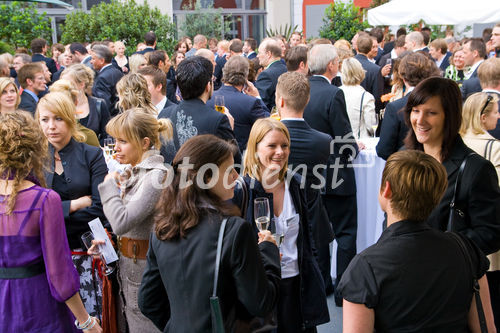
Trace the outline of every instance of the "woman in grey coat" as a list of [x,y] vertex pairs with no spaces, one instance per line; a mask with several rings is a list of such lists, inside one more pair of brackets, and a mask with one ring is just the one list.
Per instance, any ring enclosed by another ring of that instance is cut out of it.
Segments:
[[166,177],[167,173],[163,158],[158,152],[161,145],[160,134],[164,137],[170,139],[172,135],[172,127],[170,121],[165,119],[156,120],[156,116],[137,108],[126,111],[112,119],[106,127],[106,131],[116,139],[116,158],[119,163],[128,165],[122,174],[109,173],[99,187],[104,212],[114,232],[118,237],[118,244],[120,255],[118,275],[122,299],[122,304],[130,332],[159,332],[150,320],[143,316],[138,309],[137,300],[137,293],[146,264],[146,256],[149,236],[153,229],[153,218],[154,210],[162,189],[162,183]]

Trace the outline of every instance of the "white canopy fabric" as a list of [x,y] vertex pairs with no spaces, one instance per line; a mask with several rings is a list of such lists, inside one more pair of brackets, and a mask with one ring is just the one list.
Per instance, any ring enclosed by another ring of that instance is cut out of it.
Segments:
[[422,20],[429,25],[449,25],[500,22],[500,0],[393,0],[385,4],[372,9],[368,11],[368,23],[373,26],[384,25],[401,25],[414,24]]

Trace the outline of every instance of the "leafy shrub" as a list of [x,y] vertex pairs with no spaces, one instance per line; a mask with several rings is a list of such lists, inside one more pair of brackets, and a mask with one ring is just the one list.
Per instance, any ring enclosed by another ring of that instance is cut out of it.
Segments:
[[101,2],[100,4],[91,8],[90,13],[86,13],[82,11],[74,11],[66,16],[66,21],[63,27],[62,39],[62,43],[81,42],[89,42],[108,39],[115,40],[122,40],[126,45],[127,53],[131,54],[135,51],[137,43],[143,42],[144,34],[149,31],[154,31],[157,37],[157,48],[165,50],[171,54],[175,45],[175,26],[168,15],[162,15],[158,8],[151,9],[145,0],[142,5],[137,4],[134,0],[127,0],[123,2],[113,0],[109,3]]
[[367,22],[362,21],[362,14],[359,7],[356,7],[351,0],[348,2],[336,1],[328,6],[325,11],[325,16],[323,20],[324,23],[320,31],[320,37],[336,40],[343,39],[350,41],[358,31],[363,30],[370,26]]

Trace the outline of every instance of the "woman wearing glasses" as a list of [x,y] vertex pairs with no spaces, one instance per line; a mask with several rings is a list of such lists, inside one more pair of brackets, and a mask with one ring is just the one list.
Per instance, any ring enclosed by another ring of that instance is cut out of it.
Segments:
[[[460,133],[465,144],[477,153],[490,161],[494,166],[500,179],[500,141],[491,136],[487,131],[494,129],[496,127],[499,116],[498,98],[496,94],[489,94],[482,92],[471,95],[465,102],[463,112],[463,120]],[[500,250],[488,256],[490,263],[490,268],[487,273],[487,277],[490,288],[490,296],[496,323],[500,328]]]

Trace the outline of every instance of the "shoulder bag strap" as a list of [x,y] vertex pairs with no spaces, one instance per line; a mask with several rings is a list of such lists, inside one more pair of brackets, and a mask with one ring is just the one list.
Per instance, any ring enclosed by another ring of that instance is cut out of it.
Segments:
[[363,108],[363,104],[364,96],[366,92],[367,91],[364,91],[361,98],[360,109],[359,117],[358,132],[358,138],[360,137],[360,133],[362,118]]
[[248,206],[248,198],[249,196],[248,191],[245,180],[244,181],[243,177],[239,176],[236,181],[239,185],[240,184],[242,192],[241,211],[241,217],[244,218],[246,214]]
[[454,191],[452,199],[450,203],[450,213],[448,221],[447,230],[448,231],[452,231],[453,229],[453,211],[455,208],[457,195],[460,189],[461,179],[463,175],[465,167],[466,167],[467,159],[472,155],[476,153],[470,153],[465,157],[460,166],[454,188]]
[[493,145],[496,140],[495,139],[491,139],[487,141],[484,152],[483,157],[486,159],[491,160],[491,157]]
[[462,238],[457,234],[453,232],[448,233],[456,240],[468,263],[471,270],[471,274],[473,278],[473,289],[475,297],[476,305],[476,309],[477,309],[481,333],[487,333],[488,331],[485,317],[480,295],[480,287],[474,269],[472,262],[471,256]]
[[213,292],[212,296],[217,296],[217,287],[219,271],[220,267],[220,263],[222,247],[224,232],[227,220],[227,218],[225,218],[222,222],[221,226],[220,226],[218,239],[217,246],[217,251],[215,264],[214,279]]

